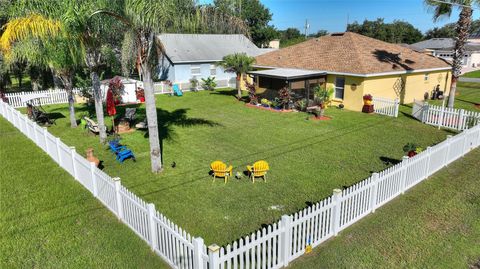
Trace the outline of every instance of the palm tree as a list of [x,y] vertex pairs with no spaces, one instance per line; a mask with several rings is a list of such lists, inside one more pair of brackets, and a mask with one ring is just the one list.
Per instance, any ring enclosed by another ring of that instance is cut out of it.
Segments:
[[152,77],[154,76],[153,71],[158,64],[159,56],[164,52],[163,45],[156,35],[165,32],[210,32],[215,31],[219,32],[242,33],[246,32],[244,23],[235,18],[231,18],[220,14],[207,8],[198,8],[193,0],[124,0],[123,13],[116,13],[109,10],[100,10],[94,14],[104,14],[116,18],[126,24],[130,31],[125,36],[133,38],[132,46],[134,50],[135,61],[142,79],[144,88],[150,149],[151,169],[153,173],[158,173],[162,171],[162,160],[159,135],[157,114]]
[[236,80],[237,98],[240,100],[242,96],[241,87],[241,79],[244,74],[252,69],[255,62],[255,58],[249,56],[245,53],[237,53],[225,56],[220,64],[225,70],[227,72],[236,73]]
[[456,37],[455,44],[452,67],[452,79],[448,102],[448,107],[454,108],[454,104],[457,85],[458,78],[461,76],[462,64],[465,53],[465,45],[467,42],[469,34],[469,30],[472,22],[472,5],[480,5],[480,0],[466,0],[462,1],[458,0],[454,0],[450,3],[431,0],[425,0],[425,3],[432,8],[434,22],[444,17],[450,17],[453,10],[456,7],[460,8],[459,18],[456,24]]
[[4,53],[7,61],[18,60],[25,60],[35,65],[50,68],[61,81],[68,95],[70,118],[70,123],[72,128],[77,127],[75,116],[73,86],[73,76],[77,63],[78,55],[75,55],[70,49],[71,39],[58,34],[61,30],[61,25],[59,21],[46,18],[38,14],[31,14],[27,16],[10,20],[5,26],[5,30],[0,39],[0,47]]

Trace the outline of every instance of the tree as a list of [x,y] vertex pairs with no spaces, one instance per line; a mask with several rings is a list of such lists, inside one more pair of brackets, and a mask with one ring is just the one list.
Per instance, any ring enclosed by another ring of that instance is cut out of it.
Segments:
[[419,30],[409,23],[407,22],[396,20],[391,23],[385,23],[383,18],[378,18],[377,20],[373,21],[366,20],[361,24],[355,21],[347,26],[347,31],[357,33],[374,38],[387,42],[394,43],[405,43],[410,44],[415,43],[422,40],[423,36],[420,30]]
[[249,29],[253,42],[260,47],[266,46],[272,40],[278,38],[278,33],[274,27],[268,24],[272,19],[272,15],[269,9],[264,6],[259,0],[214,0],[214,6],[218,8],[223,13],[239,17],[244,20]]
[[[441,27],[435,27],[429,30],[425,33],[425,39],[438,38],[455,38],[456,34],[456,23],[448,23]],[[480,19],[479,19],[472,21],[469,33],[475,33],[479,31],[480,31]]]
[[319,37],[328,35],[328,31],[326,30],[318,30],[317,33],[311,34],[310,33],[309,37],[317,38]]
[[[12,13],[21,16],[30,12],[34,12],[43,16],[57,21],[61,26],[56,34],[62,36],[70,41],[66,44],[71,54],[79,58],[74,61],[80,61],[84,62],[90,73],[95,104],[96,117],[99,125],[99,135],[101,143],[105,142],[107,136],[104,120],[102,94],[101,94],[99,74],[100,70],[103,66],[108,65],[106,58],[105,51],[107,51],[105,44],[107,40],[111,42],[116,36],[119,43],[122,31],[119,27],[115,27],[117,21],[110,18],[102,17],[91,17],[94,11],[107,6],[113,10],[118,6],[116,1],[111,2],[106,0],[90,0],[86,1],[78,0],[65,1],[45,0],[33,1],[20,2],[13,6]],[[45,36],[42,38],[49,38],[49,36]]]
[[458,5],[442,2],[438,2],[430,0],[425,0],[426,4],[430,6],[433,13],[433,18],[435,22],[444,17],[450,17],[452,12],[455,7],[459,7],[460,11],[459,18],[456,24],[456,33],[452,67],[452,79],[450,92],[448,102],[448,107],[453,108],[454,106],[455,96],[458,78],[460,77],[462,68],[462,63],[465,52],[465,48],[469,35],[469,31],[472,24],[472,15],[473,11],[471,5],[480,5],[480,0],[470,0],[462,1],[462,5]]
[[158,63],[159,57],[164,52],[162,43],[155,35],[165,32],[186,32],[190,33],[199,32],[203,32],[222,31],[226,33],[245,33],[245,25],[237,19],[224,16],[211,8],[205,7],[197,7],[193,5],[191,0],[125,0],[121,13],[117,13],[107,10],[100,10],[94,14],[103,14],[111,16],[117,19],[127,25],[129,29],[125,36],[133,39],[131,45],[136,64],[141,74],[143,82],[145,95],[151,165],[152,172],[157,173],[162,172],[162,160],[155,99],[153,85],[153,76],[152,72]]
[[255,62],[255,57],[250,57],[244,53],[238,53],[225,56],[220,64],[225,70],[227,72],[236,73],[236,80],[237,98],[240,100],[242,96],[241,87],[241,79],[244,74],[252,69]]
[[[70,118],[70,123],[72,128],[77,127],[74,109],[73,78],[74,70],[77,65],[78,55],[74,51],[70,50],[70,45],[73,41],[66,36],[60,35],[62,26],[60,22],[56,20],[47,18],[38,14],[32,13],[26,16],[12,19],[5,25],[3,34],[0,39],[0,47],[4,53],[7,61],[14,61],[25,60],[37,65],[43,65],[53,70],[55,74],[61,81],[68,95]],[[27,46],[23,53],[15,54],[15,46],[19,46],[19,43]]]

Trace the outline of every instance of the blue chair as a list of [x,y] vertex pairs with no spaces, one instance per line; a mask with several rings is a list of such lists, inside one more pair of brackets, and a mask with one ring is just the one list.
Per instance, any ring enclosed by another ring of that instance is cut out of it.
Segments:
[[173,89],[174,95],[179,96],[183,96],[183,92],[180,89],[178,84],[174,84],[173,87]]
[[114,153],[118,153],[119,151],[127,149],[127,148],[119,143],[119,140],[113,140],[109,142],[109,146],[110,150]]
[[117,155],[116,160],[121,163],[122,163],[127,159],[131,158],[135,163],[136,161],[135,157],[132,151],[128,149],[125,149],[118,152],[117,151]]

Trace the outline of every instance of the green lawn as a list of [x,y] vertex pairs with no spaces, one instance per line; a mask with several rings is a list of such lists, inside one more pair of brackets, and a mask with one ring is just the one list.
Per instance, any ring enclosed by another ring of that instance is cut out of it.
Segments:
[[52,160],[40,149],[0,116],[0,188],[0,268],[168,268],[151,250],[147,244],[123,224],[86,190]]
[[469,72],[464,74],[463,77],[474,78],[480,78],[480,70],[476,70],[476,71]]
[[[79,153],[84,154],[86,147],[93,147],[105,166],[104,170],[113,177],[119,176],[125,186],[147,201],[155,204],[158,210],[194,235],[203,237],[207,244],[215,243],[224,244],[236,239],[280,218],[282,214],[290,214],[330,195],[333,189],[351,185],[369,176],[371,172],[385,169],[393,161],[401,159],[403,145],[411,141],[424,147],[443,141],[448,133],[420,123],[410,117],[411,108],[404,106],[398,119],[331,108],[325,113],[333,119],[329,121],[310,121],[304,113],[277,113],[250,108],[235,100],[230,89],[212,92],[187,93],[182,97],[157,96],[157,105],[162,139],[165,169],[161,175],[150,174],[148,142],[142,130],[122,137],[122,141],[136,153],[137,162],[128,161],[122,165],[114,161],[114,157],[106,148],[98,143],[98,138],[86,134],[84,130],[68,128],[67,109],[64,104],[46,108],[59,118],[56,125],[48,128],[52,133],[62,138],[66,144],[76,146]],[[244,172],[247,165],[263,158],[270,163],[269,181],[252,184],[245,176],[240,180],[233,179],[225,185],[219,180],[213,184],[209,173],[209,163],[218,159],[234,165],[234,171]],[[89,109],[79,104],[77,108],[78,118]],[[174,169],[169,165],[174,162],[178,165]],[[144,112],[143,107],[139,107],[140,112]]]
[[[369,216],[343,231],[335,238],[328,241],[292,264],[291,268],[473,268],[479,268],[480,264],[480,191],[480,167],[478,166],[480,157],[480,149],[477,149],[407,192],[403,195],[377,210],[375,214]],[[472,266],[477,263],[477,267]]]
[[[455,99],[455,107],[458,108],[472,111],[476,111],[480,112],[480,107],[475,105],[480,105],[480,83],[476,83],[458,82],[457,95]],[[430,103],[437,105],[442,105],[442,101],[438,100],[433,101],[427,101]]]

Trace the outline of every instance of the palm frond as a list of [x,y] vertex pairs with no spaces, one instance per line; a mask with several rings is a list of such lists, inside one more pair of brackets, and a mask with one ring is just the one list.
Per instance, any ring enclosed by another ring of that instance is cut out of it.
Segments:
[[0,48],[4,51],[10,50],[12,43],[16,41],[31,38],[35,38],[44,39],[54,37],[58,35],[61,31],[61,24],[59,20],[50,19],[38,14],[31,14],[25,17],[16,18],[9,21],[4,27],[4,31],[0,39]]

